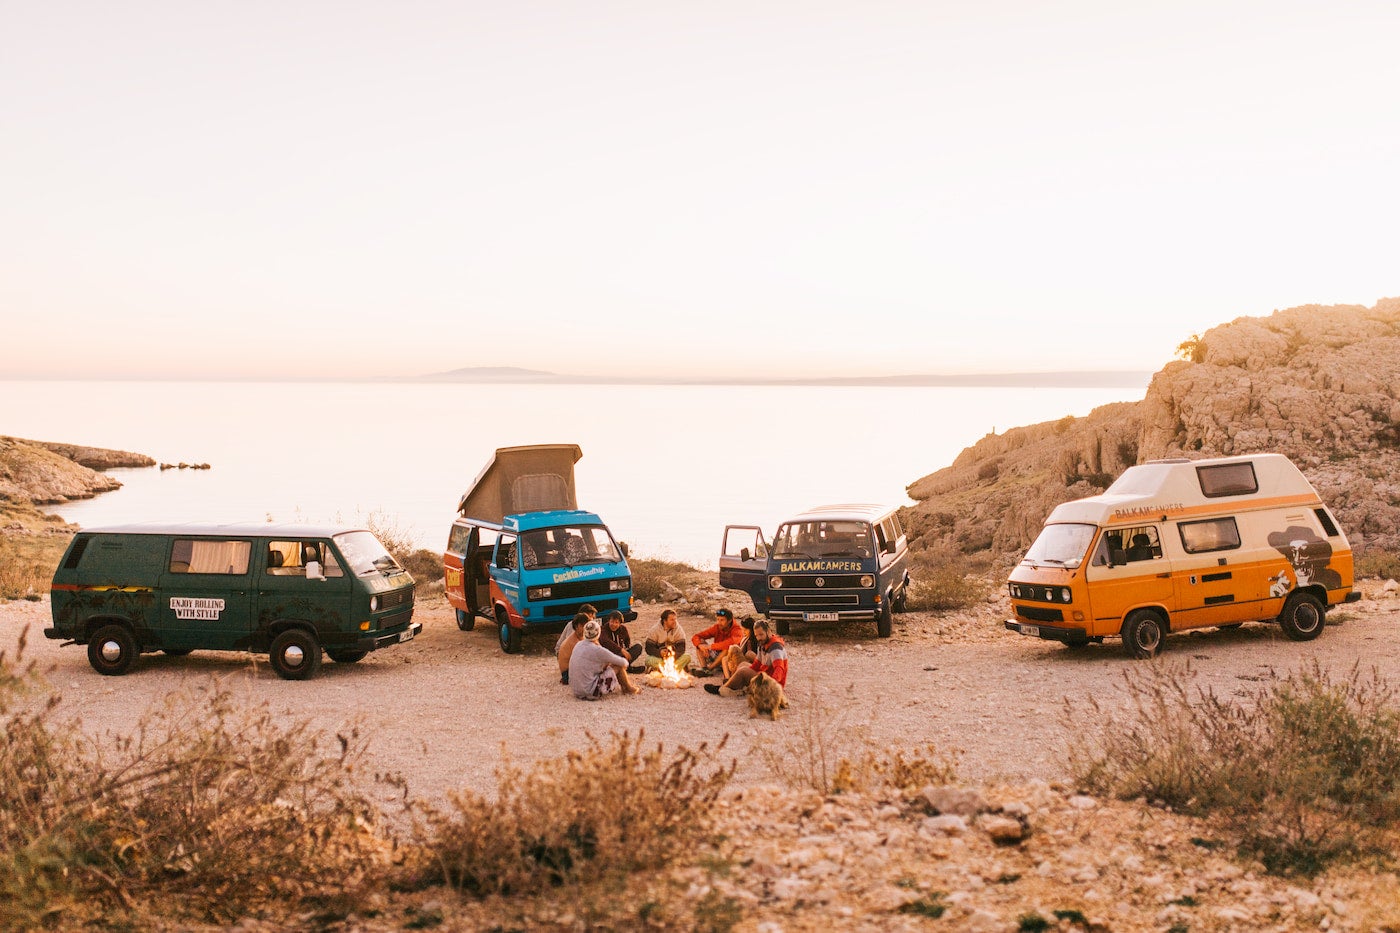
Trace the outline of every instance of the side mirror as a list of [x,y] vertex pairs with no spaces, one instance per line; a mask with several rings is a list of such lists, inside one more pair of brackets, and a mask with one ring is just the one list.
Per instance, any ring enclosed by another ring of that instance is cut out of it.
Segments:
[[305,565],[305,575],[308,580],[318,580],[323,581],[327,578],[323,575],[321,564],[317,561],[308,561]]
[[619,542],[619,549],[624,559],[628,558],[630,556],[628,543],[624,542]]
[[897,541],[887,541],[883,548],[884,552],[891,554],[895,553],[897,549]]
[[742,562],[747,562],[751,560],[751,554],[748,548],[742,548],[740,552],[740,557]]

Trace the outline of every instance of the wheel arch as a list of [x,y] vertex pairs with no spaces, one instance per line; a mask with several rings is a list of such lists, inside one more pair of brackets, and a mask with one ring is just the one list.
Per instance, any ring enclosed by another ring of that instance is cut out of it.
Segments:
[[1147,611],[1157,616],[1161,623],[1164,634],[1172,632],[1170,612],[1161,603],[1153,603],[1134,606],[1124,612],[1120,620],[1118,633],[1121,637],[1123,627],[1130,616],[1139,611]]

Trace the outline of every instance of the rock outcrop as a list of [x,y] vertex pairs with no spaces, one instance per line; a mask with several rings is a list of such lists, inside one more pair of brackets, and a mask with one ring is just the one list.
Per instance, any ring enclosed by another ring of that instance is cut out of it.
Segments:
[[1102,492],[1125,467],[1156,458],[1226,456],[1265,451],[1283,453],[1299,465],[1337,515],[1356,548],[1400,549],[1400,299],[1385,299],[1372,306],[1307,306],[1277,312],[1266,318],[1240,318],[1182,344],[1189,359],[1170,363],[1154,375],[1142,402],[1106,405],[1081,418],[1071,417],[990,435],[962,452],[951,466],[913,482],[907,492],[920,503],[911,509],[908,522],[915,544],[952,544],[967,552],[991,550],[995,555],[1019,554],[1033,539],[1047,513],[1058,503]]
[[156,461],[138,454],[62,444],[54,444],[0,436],[0,499],[18,503],[55,504],[74,499],[90,498],[99,493],[119,489],[121,482],[98,471],[92,464],[100,464],[102,469],[117,466],[151,466]]

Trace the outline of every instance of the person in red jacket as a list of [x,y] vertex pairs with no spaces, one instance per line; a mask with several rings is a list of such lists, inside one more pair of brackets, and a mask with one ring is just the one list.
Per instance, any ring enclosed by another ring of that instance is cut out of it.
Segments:
[[722,696],[733,696],[742,695],[752,679],[761,673],[768,674],[781,685],[785,686],[788,669],[788,662],[785,643],[773,633],[767,620],[756,620],[754,627],[754,637],[757,647],[755,659],[749,664],[741,666],[724,685],[705,684],[704,689],[709,693]]
[[724,608],[716,610],[716,623],[696,633],[691,639],[694,649],[693,655],[696,663],[692,664],[692,675],[700,677],[707,677],[712,675],[720,664],[720,660],[730,646],[739,644],[745,635],[744,630],[735,625],[734,616],[731,610]]

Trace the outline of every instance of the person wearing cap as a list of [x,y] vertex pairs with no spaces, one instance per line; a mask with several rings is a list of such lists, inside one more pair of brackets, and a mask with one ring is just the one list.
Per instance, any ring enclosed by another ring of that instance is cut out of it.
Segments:
[[663,663],[666,656],[673,656],[677,670],[686,671],[692,660],[687,651],[687,635],[679,623],[674,609],[666,609],[662,611],[659,623],[648,632],[645,639],[645,666],[649,669],[659,668]]
[[599,642],[602,625],[595,619],[587,621],[583,626],[582,639],[574,648],[569,661],[569,685],[575,697],[585,700],[594,700],[618,691],[630,695],[638,693],[640,689],[631,683],[626,670],[627,660],[603,647]]
[[605,648],[628,659],[629,663],[629,673],[641,673],[645,670],[637,662],[643,650],[643,645],[632,643],[629,631],[621,611],[614,610],[607,613],[603,618],[599,643]]
[[711,626],[696,633],[690,640],[694,648],[693,653],[697,669],[693,671],[695,676],[704,677],[711,676],[729,648],[740,643],[745,633],[743,629],[735,625],[733,612],[726,608],[721,608],[716,611],[716,622]]
[[788,670],[788,662],[785,644],[771,629],[768,620],[759,619],[754,624],[754,639],[757,645],[757,652],[753,661],[741,667],[722,685],[708,684],[703,686],[707,693],[723,696],[735,696],[743,694],[752,679],[761,673],[768,675],[785,687]]

